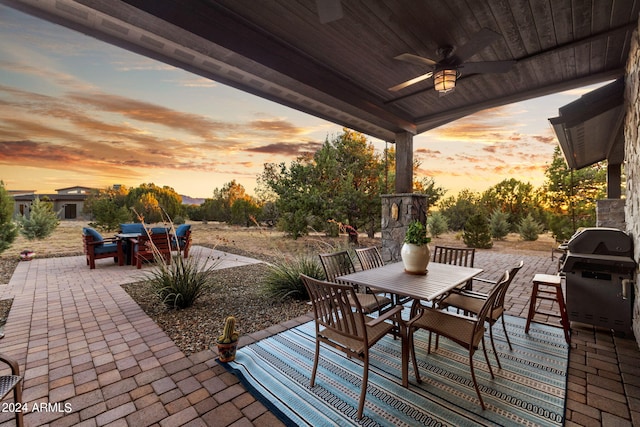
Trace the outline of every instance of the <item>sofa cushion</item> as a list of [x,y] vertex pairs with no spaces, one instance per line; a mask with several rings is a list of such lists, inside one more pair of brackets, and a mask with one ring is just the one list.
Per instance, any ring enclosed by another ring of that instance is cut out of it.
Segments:
[[179,226],[178,226],[176,230],[176,235],[177,237],[181,237],[185,236],[187,231],[190,230],[191,225],[189,224],[183,224]]
[[121,232],[122,233],[128,234],[132,233],[136,233],[141,235],[145,233],[144,229],[144,225],[141,223],[128,223],[124,224],[120,224]]
[[151,228],[151,234],[166,234],[170,231],[165,227],[155,227]]
[[83,233],[84,235],[92,237],[92,241],[100,243],[102,243],[104,240],[103,236],[96,230],[92,228],[88,227],[83,227]]
[[95,248],[95,253],[98,254],[113,253],[117,253],[117,244],[115,243],[108,243],[99,246]]

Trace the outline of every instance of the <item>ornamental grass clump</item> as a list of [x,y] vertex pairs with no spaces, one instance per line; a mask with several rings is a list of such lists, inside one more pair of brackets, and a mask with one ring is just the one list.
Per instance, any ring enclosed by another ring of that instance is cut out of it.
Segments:
[[[219,258],[203,257],[198,253],[193,253],[185,259],[177,241],[172,246],[177,250],[177,254],[172,254],[170,264],[165,263],[165,257],[150,239],[149,243],[154,256],[155,266],[150,272],[150,276],[146,280],[163,303],[170,308],[180,309],[192,306],[199,297],[209,290],[216,267],[219,263]],[[166,233],[167,239],[175,239],[176,233],[173,221],[163,209],[162,212],[166,219],[164,223],[166,229],[172,231]],[[134,210],[140,222],[144,224],[144,217]],[[152,233],[145,227],[146,234],[150,237]]]
[[151,271],[151,275],[147,280],[163,303],[168,307],[177,309],[190,307],[204,293],[210,288],[217,259],[210,263],[210,257],[203,260],[195,253],[185,259],[179,254],[172,256],[172,263],[167,265],[162,258],[156,259],[156,267]]
[[291,260],[287,260],[283,259],[269,265],[268,270],[263,283],[265,293],[271,297],[282,299],[289,298],[300,300],[307,300],[309,297],[300,276],[302,274],[318,279],[324,279],[324,270],[318,261],[308,255],[301,255]]

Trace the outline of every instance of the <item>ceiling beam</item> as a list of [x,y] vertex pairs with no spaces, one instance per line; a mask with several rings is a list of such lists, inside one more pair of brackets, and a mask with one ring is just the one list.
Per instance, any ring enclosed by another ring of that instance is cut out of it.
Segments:
[[[390,129],[415,133],[416,129],[412,121],[394,108],[385,107],[375,96],[364,90],[302,52],[256,27],[231,10],[216,2],[186,2],[175,0],[167,0],[160,2],[151,2],[143,0],[122,0],[127,4],[200,37],[252,61],[268,70],[275,71],[308,87],[313,88],[387,122]],[[93,3],[89,0],[85,0],[85,3]]]

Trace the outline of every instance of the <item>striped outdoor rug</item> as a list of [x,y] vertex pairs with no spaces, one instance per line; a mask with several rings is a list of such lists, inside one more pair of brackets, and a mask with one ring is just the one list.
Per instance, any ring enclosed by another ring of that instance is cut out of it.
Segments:
[[497,348],[503,369],[498,371],[493,354],[488,352],[496,378],[491,380],[481,349],[474,356],[476,374],[487,409],[483,411],[478,402],[468,366],[468,352],[446,339],[440,339],[439,349],[429,355],[426,351],[426,333],[420,330],[416,339],[416,351],[423,383],[417,385],[411,364],[409,372],[409,390],[400,385],[400,342],[389,335],[372,348],[369,382],[363,419],[358,422],[355,418],[362,377],[361,361],[347,359],[343,354],[323,345],[315,388],[309,387],[314,351],[314,323],[310,322],[240,349],[235,362],[222,365],[236,374],[252,393],[288,425],[328,426],[333,425],[401,426],[430,425],[468,426],[477,425],[522,425],[557,426],[563,424],[564,417],[568,348],[561,329],[533,323],[528,336],[524,332],[525,319],[507,316],[506,321],[514,351],[509,350],[499,324],[494,327]]

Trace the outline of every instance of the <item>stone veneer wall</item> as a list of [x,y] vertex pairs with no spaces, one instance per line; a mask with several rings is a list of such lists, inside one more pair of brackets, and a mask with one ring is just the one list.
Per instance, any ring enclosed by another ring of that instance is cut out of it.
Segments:
[[596,212],[596,227],[605,227],[616,228],[622,230],[626,230],[625,215],[625,199],[603,199],[597,201]]
[[[625,204],[626,228],[634,241],[634,258],[637,263],[640,259],[640,137],[639,132],[640,124],[640,43],[637,28],[633,35],[625,74],[625,99],[626,111],[624,128],[625,138],[625,170],[627,179],[626,186],[627,199]],[[633,328],[636,340],[640,345],[640,296],[638,278],[638,269],[636,269],[635,282],[635,292]]]
[[408,194],[402,194],[382,195],[381,229],[382,233],[382,246],[381,253],[382,257],[385,262],[394,261],[400,261],[400,253],[407,227],[412,220],[417,219],[426,224],[426,217],[428,208],[427,203],[427,199],[425,195],[406,193]]

